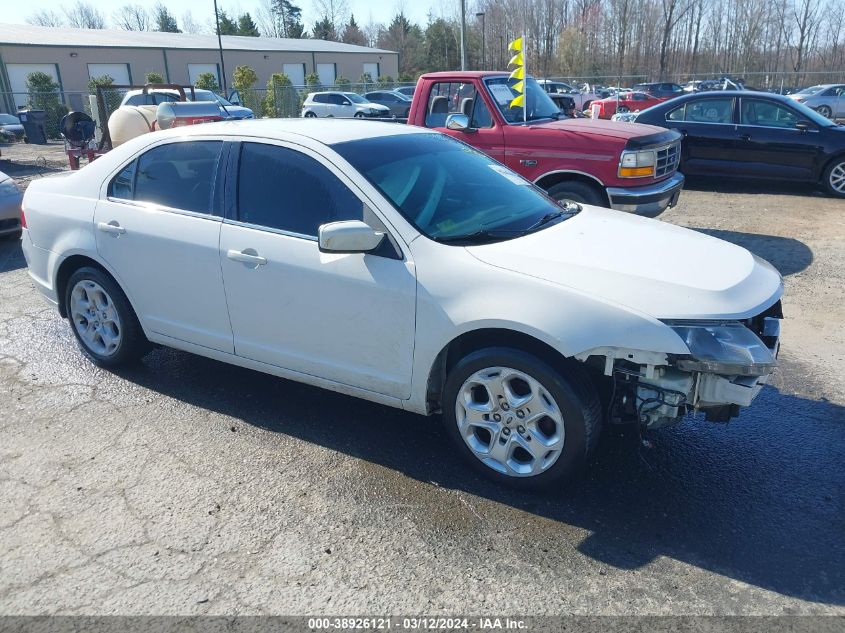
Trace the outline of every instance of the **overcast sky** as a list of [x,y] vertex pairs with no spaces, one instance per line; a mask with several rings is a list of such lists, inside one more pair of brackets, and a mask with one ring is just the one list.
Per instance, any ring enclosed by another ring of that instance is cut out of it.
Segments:
[[[345,0],[357,21],[362,27],[371,21],[383,23],[389,21],[400,6],[404,6],[405,14],[412,20],[424,25],[427,21],[427,16],[430,11],[437,15],[451,16],[458,13],[460,9],[459,0],[389,0],[381,2],[370,0]],[[75,0],[67,0],[63,2],[55,0],[28,0],[24,2],[13,2],[9,0],[0,12],[0,22],[13,23],[25,23],[28,16],[41,9],[50,9],[61,14],[61,5],[71,6]],[[167,0],[166,4],[181,26],[184,13],[190,11],[195,22],[207,30],[213,22],[213,0]],[[115,28],[111,17],[115,9],[127,3],[153,7],[154,3],[141,0],[87,0],[104,15],[110,27]],[[218,0],[218,7],[227,12],[230,16],[249,11],[254,17],[261,0]],[[310,31],[317,18],[313,0],[293,1],[303,9],[303,20],[307,29]]]

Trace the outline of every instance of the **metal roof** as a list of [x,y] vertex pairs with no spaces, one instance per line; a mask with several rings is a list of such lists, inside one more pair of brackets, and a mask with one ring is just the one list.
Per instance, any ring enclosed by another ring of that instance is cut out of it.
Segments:
[[[218,50],[217,35],[129,31],[109,29],[85,29],[14,24],[0,24],[0,45],[54,46],[71,47],[183,49],[204,50]],[[222,49],[232,51],[251,51],[351,53],[396,53],[392,51],[337,42],[312,39],[293,39],[235,36],[222,36]]]

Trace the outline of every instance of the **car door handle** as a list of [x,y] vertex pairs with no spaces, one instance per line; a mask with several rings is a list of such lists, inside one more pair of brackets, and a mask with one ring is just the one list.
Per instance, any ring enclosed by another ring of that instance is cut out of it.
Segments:
[[116,235],[126,234],[126,229],[120,226],[117,221],[112,220],[108,223],[100,222],[97,225],[98,230],[111,234]]
[[739,139],[745,141],[750,141],[752,137],[751,136],[750,134],[741,134],[743,135],[739,135]]
[[256,266],[262,266],[267,264],[267,259],[254,253],[246,252],[253,249],[248,249],[243,251],[229,250],[227,252],[227,257],[232,260]]

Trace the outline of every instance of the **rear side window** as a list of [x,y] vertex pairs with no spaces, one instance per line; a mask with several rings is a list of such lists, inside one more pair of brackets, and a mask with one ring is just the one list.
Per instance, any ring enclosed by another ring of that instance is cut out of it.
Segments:
[[220,141],[192,141],[172,143],[158,146],[146,152],[121,171],[110,184],[109,193],[111,197],[148,203],[183,210],[201,213],[211,213],[213,209],[212,200],[219,159],[224,144]]
[[325,94],[316,94],[313,98],[313,102],[318,103],[329,103],[329,96]]
[[685,107],[674,110],[669,116],[670,120],[700,123],[732,124],[733,118],[734,98],[717,97],[686,102]]
[[297,151],[278,146],[256,143],[242,143],[238,181],[238,219],[242,222],[310,237],[317,237],[319,225],[334,221],[363,219],[363,203],[328,169],[316,160]]

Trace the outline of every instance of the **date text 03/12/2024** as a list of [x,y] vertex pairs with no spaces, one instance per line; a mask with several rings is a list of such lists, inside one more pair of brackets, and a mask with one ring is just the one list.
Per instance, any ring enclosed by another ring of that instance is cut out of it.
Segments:
[[505,617],[477,617],[473,618],[461,617],[328,617],[321,618],[309,618],[307,626],[309,630],[317,631],[326,630],[388,630],[393,628],[403,630],[475,630],[482,631],[505,630],[524,630],[528,628],[524,619]]

